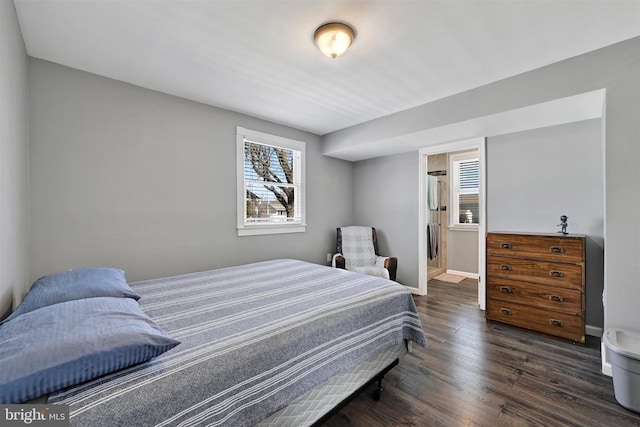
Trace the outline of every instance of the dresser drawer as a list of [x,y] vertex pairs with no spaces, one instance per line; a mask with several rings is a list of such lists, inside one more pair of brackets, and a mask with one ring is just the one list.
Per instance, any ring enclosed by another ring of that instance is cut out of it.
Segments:
[[575,315],[581,315],[583,304],[581,291],[574,289],[560,288],[524,282],[513,281],[506,279],[487,278],[487,294],[488,298],[538,307]]
[[487,305],[486,318],[492,320],[498,321],[568,339],[584,344],[585,339],[583,321],[581,316],[576,316],[524,305],[502,301],[487,299]]
[[584,239],[581,237],[563,236],[531,235],[524,235],[500,233],[488,233],[486,241],[487,254],[491,255],[540,259],[562,262],[579,263],[584,260]]
[[495,277],[532,282],[554,286],[583,290],[584,280],[583,272],[584,266],[581,264],[566,264],[535,260],[492,256],[487,257],[487,266],[486,273],[488,278]]

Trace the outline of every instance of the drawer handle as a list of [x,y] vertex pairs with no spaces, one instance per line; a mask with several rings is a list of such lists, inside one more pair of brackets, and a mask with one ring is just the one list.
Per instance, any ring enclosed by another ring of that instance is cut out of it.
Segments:
[[556,319],[551,319],[550,318],[549,323],[554,326],[563,327],[564,325],[565,324],[561,321]]
[[500,292],[503,293],[512,293],[512,289],[510,287],[506,286],[501,286],[500,288]]
[[500,270],[511,271],[511,269],[512,269],[510,265],[503,264],[501,265],[500,266]]
[[506,249],[510,249],[512,248],[512,244],[508,243],[504,242],[506,243],[501,243],[500,247]]
[[559,278],[564,277],[564,273],[560,271],[554,270],[550,270],[549,272],[549,276]]
[[550,252],[555,253],[563,253],[564,251],[563,247],[557,246],[552,246],[548,249],[550,249]]
[[500,310],[501,314],[507,315],[511,315],[512,313],[510,309],[506,308],[501,308]]
[[557,295],[549,295],[549,300],[557,302],[563,302],[564,300],[565,299],[561,296]]

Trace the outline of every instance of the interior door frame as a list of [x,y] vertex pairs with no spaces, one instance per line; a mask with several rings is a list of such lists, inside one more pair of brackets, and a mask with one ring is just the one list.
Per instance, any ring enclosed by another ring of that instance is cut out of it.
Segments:
[[418,229],[419,288],[414,292],[421,295],[427,295],[427,269],[426,256],[427,252],[426,225],[426,192],[427,164],[426,159],[429,155],[474,149],[478,149],[479,153],[480,175],[480,216],[478,234],[478,304],[481,310],[485,310],[486,280],[486,258],[485,249],[486,225],[486,138],[479,137],[470,139],[433,145],[419,149],[419,214]]

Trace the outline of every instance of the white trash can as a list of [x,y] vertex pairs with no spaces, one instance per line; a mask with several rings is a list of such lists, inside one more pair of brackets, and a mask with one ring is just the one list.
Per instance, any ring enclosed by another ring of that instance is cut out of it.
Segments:
[[612,367],[614,391],[615,397],[619,404],[630,410],[640,413],[640,332],[636,332],[622,329],[608,329],[604,335],[604,341]]

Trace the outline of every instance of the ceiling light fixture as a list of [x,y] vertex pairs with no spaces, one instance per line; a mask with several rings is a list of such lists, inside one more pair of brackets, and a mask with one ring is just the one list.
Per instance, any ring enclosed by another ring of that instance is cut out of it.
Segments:
[[339,56],[345,53],[355,38],[355,30],[350,26],[346,24],[337,22],[330,22],[319,27],[314,34],[314,39],[317,46],[323,54],[334,59]]

